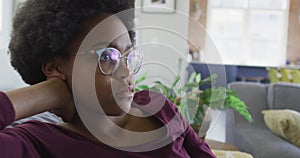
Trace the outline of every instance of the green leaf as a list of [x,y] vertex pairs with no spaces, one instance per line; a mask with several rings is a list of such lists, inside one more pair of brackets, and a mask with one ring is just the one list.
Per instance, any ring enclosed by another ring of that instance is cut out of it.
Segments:
[[200,82],[199,86],[202,85],[213,85],[214,84],[217,77],[217,74],[212,74],[212,75],[204,79]]
[[138,85],[138,88],[142,90],[146,90],[150,89],[149,86],[145,85]]
[[172,88],[174,88],[180,80],[180,76],[178,75],[177,75],[174,82],[173,81]]
[[183,58],[179,58],[178,61],[178,71],[180,75],[182,68]]
[[135,87],[134,91],[137,92],[142,91],[140,89],[136,88]]
[[199,84],[201,80],[201,74],[197,74],[196,79],[196,83]]
[[140,78],[135,80],[135,85],[137,85],[143,81],[145,80],[149,73],[149,71],[147,71],[147,72],[143,74]]
[[[146,79],[148,75],[148,72],[143,75],[135,81],[136,86],[135,91],[139,91],[149,89],[162,93],[173,103],[177,97],[181,97],[181,101],[176,103],[176,105],[185,118],[189,121],[190,124],[199,126],[202,122],[205,115],[205,109],[209,107],[216,110],[232,109],[238,112],[242,116],[249,122],[253,121],[250,113],[249,113],[247,105],[242,101],[234,91],[225,87],[220,87],[216,88],[214,87],[203,90],[199,96],[199,86],[204,85],[212,85],[216,82],[217,74],[210,74],[212,75],[201,80],[201,74],[199,73],[193,72],[188,79],[187,83],[177,90],[176,86],[180,80],[180,72],[182,68],[183,59],[180,58],[178,65],[179,73],[175,77],[170,87],[159,81],[154,82],[150,87],[147,85],[140,85],[140,83]],[[200,103],[198,99],[202,100]]]
[[189,83],[193,83],[197,75],[196,71],[195,73],[194,71],[190,76],[188,82]]

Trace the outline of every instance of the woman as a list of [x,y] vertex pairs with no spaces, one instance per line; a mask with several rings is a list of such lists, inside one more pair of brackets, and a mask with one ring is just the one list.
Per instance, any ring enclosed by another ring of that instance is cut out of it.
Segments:
[[[163,95],[153,92],[143,91],[134,95],[133,77],[138,71],[141,65],[142,54],[133,48],[134,43],[133,18],[133,11],[128,11],[123,14],[115,14],[134,7],[134,1],[112,0],[27,0],[19,10],[14,19],[12,37],[9,47],[11,58],[11,63],[20,74],[25,82],[32,85],[31,86],[0,94],[0,153],[0,158],[35,157],[168,157],[214,157],[208,145],[197,136],[172,104]],[[63,118],[64,123],[58,124],[43,123],[38,121],[30,121],[11,128],[4,128],[14,121],[49,110]]]

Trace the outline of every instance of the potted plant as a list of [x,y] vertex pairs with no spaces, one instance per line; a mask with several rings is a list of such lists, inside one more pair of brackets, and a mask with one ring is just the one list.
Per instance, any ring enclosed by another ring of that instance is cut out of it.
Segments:
[[[221,87],[215,88],[213,85],[218,75],[214,74],[204,79],[201,79],[201,74],[199,73],[193,72],[190,76],[187,82],[180,88],[176,88],[176,87],[180,80],[180,73],[176,75],[176,76],[171,86],[167,86],[167,85],[159,81],[154,82],[151,86],[141,84],[147,77],[148,73],[146,73],[141,77],[135,81],[136,87],[135,91],[138,91],[148,89],[160,92],[162,93],[171,101],[177,106],[179,110],[188,121],[195,131],[198,133],[201,126],[206,126],[203,130],[207,130],[210,124],[203,122],[205,117],[206,110],[209,108],[216,110],[232,109],[236,111],[244,117],[248,122],[252,122],[252,118],[250,114],[247,109],[247,105],[236,95],[234,91],[225,87]],[[211,87],[204,90],[199,90],[199,87],[203,85],[211,85]],[[181,70],[182,58],[179,61],[179,70]]]

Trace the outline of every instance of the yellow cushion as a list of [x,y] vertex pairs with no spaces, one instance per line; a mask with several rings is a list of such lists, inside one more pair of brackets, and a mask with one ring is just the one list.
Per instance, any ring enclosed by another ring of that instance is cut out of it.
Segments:
[[299,147],[300,147],[300,113],[296,111],[292,110],[284,109],[286,110],[266,110],[262,111],[264,118],[265,123],[271,131],[290,142]]
[[212,149],[213,152],[217,158],[253,158],[253,156],[247,153],[238,151],[232,151],[224,150],[220,150]]

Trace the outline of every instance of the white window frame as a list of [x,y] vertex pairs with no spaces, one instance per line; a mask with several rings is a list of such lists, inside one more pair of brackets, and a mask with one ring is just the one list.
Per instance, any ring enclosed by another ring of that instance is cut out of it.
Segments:
[[[283,38],[280,42],[283,44],[281,50],[280,59],[281,60],[276,62],[276,64],[273,63],[271,64],[267,62],[258,64],[250,61],[245,63],[239,62],[241,63],[236,63],[228,61],[218,59],[217,60],[215,56],[210,55],[212,51],[217,50],[219,53],[221,57],[226,56],[225,51],[221,50],[218,47],[218,43],[214,42],[216,48],[210,48],[213,46],[208,42],[214,41],[219,37],[213,37],[213,33],[211,29],[212,24],[211,20],[212,8],[210,4],[210,0],[208,0],[207,17],[207,25],[206,27],[209,35],[212,35],[206,37],[207,40],[205,48],[204,55],[202,55],[206,58],[201,59],[201,63],[202,62],[217,64],[223,64],[238,65],[259,66],[281,66],[286,64],[287,41],[288,31],[289,9],[290,4],[290,0],[287,0],[287,8],[286,10],[280,9],[266,9],[269,11],[277,11],[283,12],[284,18],[283,34]],[[241,10],[245,11],[245,16],[247,20],[242,24],[244,28],[242,29],[247,30],[242,38],[243,43],[244,47],[247,47],[248,54],[250,54],[249,49],[251,38],[250,40],[249,33],[249,28],[247,23],[250,21],[250,12],[255,10],[256,11],[263,11],[261,10],[267,11],[264,9],[252,8],[243,6],[239,8],[235,7],[213,7],[213,9],[224,9]],[[229,39],[233,39],[235,37],[228,37],[230,36],[226,37]],[[271,56],[268,60],[272,60]],[[240,50],[242,51],[240,52],[246,52],[244,51]],[[222,63],[219,62],[221,61]]]

